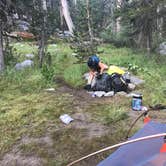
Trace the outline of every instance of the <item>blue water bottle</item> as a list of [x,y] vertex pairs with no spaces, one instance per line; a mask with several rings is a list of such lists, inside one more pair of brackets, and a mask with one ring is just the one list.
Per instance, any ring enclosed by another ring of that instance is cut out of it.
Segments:
[[141,111],[142,107],[142,94],[134,94],[132,100],[132,110],[137,111]]

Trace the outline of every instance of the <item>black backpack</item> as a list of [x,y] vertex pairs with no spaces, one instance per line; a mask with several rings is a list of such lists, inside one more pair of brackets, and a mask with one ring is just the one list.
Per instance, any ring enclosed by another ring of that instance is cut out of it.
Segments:
[[106,73],[103,73],[101,76],[101,78],[96,78],[96,83],[95,84],[92,88],[93,91],[103,91],[107,92],[112,91],[111,76]]
[[112,89],[115,93],[118,92],[122,91],[127,92],[128,90],[127,86],[128,88],[128,86],[126,82],[123,78],[122,75],[121,75],[117,73],[113,73],[111,76],[111,83]]

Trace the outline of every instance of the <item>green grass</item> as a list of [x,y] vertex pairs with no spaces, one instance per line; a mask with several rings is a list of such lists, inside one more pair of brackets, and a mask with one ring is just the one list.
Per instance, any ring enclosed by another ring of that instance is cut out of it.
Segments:
[[116,48],[112,46],[107,45],[102,47],[99,49],[103,49],[106,51],[104,53],[100,55],[102,61],[107,64],[111,64],[119,66],[128,68],[130,66],[128,65],[136,66],[136,69],[133,68],[130,72],[136,75],[145,80],[145,84],[138,88],[136,89],[145,95],[144,96],[144,104],[148,105],[153,104],[161,103],[165,104],[166,103],[164,91],[166,88],[166,76],[165,78],[166,70],[166,58],[161,56],[152,54],[151,57],[147,57],[146,54],[139,52],[134,51],[128,48]]
[[[109,127],[111,132],[111,133],[100,138],[94,138],[91,140],[82,140],[82,138],[88,137],[85,130],[80,129],[66,128],[62,126],[59,120],[59,116],[65,113],[71,114],[76,112],[73,106],[73,97],[67,93],[48,93],[43,90],[52,87],[56,89],[59,88],[52,79],[49,80],[43,75],[42,70],[35,67],[19,71],[14,71],[13,66],[9,66],[3,74],[0,75],[0,153],[0,157],[10,150],[15,143],[23,137],[28,135],[30,137],[39,137],[45,135],[48,129],[54,131],[51,136],[54,141],[53,147],[56,151],[57,157],[53,156],[44,150],[50,148],[34,144],[23,145],[21,148],[22,152],[26,154],[34,153],[46,160],[46,165],[64,165],[71,161],[88,153],[111,144],[116,143],[123,139],[126,132],[126,126],[130,123],[128,115],[130,108],[131,101],[127,98],[121,97],[114,97],[110,99],[109,103],[105,103],[102,99],[88,107],[80,106],[81,111],[90,114],[92,122],[100,123]],[[137,87],[136,91],[140,91],[143,95],[143,99],[144,105],[151,105],[159,103],[166,104],[165,95],[164,91],[166,91],[166,62],[164,57],[158,57],[148,58],[142,53],[138,53],[128,48],[116,48],[110,45],[102,45],[99,49],[106,51],[100,55],[103,62],[120,66],[128,67],[130,64],[138,66],[135,72],[137,76],[145,80],[145,84]],[[86,64],[75,64],[76,60],[72,55],[72,51],[67,44],[50,45],[48,46],[47,51],[51,54],[52,58],[53,78],[60,76],[69,85],[75,88],[82,87],[85,83],[82,77],[84,73],[88,71]],[[37,57],[37,47],[32,45],[31,43],[16,43],[12,45],[16,48],[14,56],[21,62],[25,54],[30,53],[34,53]],[[110,153],[108,153],[95,157],[96,163]],[[98,104],[101,100],[103,103]]]
[[64,79],[70,86],[75,87],[83,86],[84,83],[85,85],[85,81],[83,81],[83,75],[86,71],[87,73],[87,67],[84,65],[75,64],[73,65],[72,65],[68,67],[64,70]]
[[1,154],[8,150],[8,149],[16,140],[20,139],[20,136],[26,133],[34,136],[38,136],[41,134],[45,133],[45,129],[47,126],[48,121],[53,124],[56,125],[60,115],[64,113],[68,110],[67,112],[71,114],[72,110],[70,106],[70,101],[67,94],[62,96],[56,96],[53,94],[49,94],[44,92],[29,94],[29,93],[25,95],[20,92],[14,91],[13,93],[13,90],[10,94],[3,92],[3,97],[1,94],[1,98],[3,98],[0,103],[0,144]]
[[17,60],[17,62],[21,62],[26,59],[28,59],[24,56],[27,54],[32,54],[37,55],[37,53],[38,47],[32,43],[30,42],[26,42],[20,43],[22,42],[18,43],[20,42],[11,44],[13,51],[13,55]]
[[131,101],[127,98],[125,98],[121,96],[114,96],[111,100],[110,102],[104,103],[100,102],[95,106],[96,107],[92,106],[86,110],[86,111],[90,113],[91,111],[93,114],[93,120],[96,121],[100,121],[102,124],[111,126],[114,125],[119,124],[123,121],[125,121],[129,118],[128,113],[130,111],[130,107]]

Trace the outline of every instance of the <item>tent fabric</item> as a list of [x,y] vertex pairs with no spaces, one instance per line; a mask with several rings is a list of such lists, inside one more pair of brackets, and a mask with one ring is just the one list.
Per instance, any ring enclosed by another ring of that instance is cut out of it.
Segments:
[[[166,153],[160,153],[161,148],[164,143],[164,139],[162,136],[161,138],[157,138],[134,143],[122,146],[112,154],[104,160],[100,162],[97,166],[166,166]],[[166,132],[166,124],[157,123],[152,121],[148,123],[133,136],[129,139],[134,139],[155,134],[158,134]]]

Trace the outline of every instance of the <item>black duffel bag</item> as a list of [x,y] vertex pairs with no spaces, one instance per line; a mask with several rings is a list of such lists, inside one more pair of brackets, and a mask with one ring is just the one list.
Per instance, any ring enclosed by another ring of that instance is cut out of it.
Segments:
[[115,73],[114,73],[110,76],[111,78],[110,77],[111,81],[111,85],[112,89],[115,93],[118,92],[122,91],[127,92],[128,90],[128,85],[124,79],[121,74]]
[[92,88],[93,91],[103,91],[107,92],[112,91],[111,78],[111,76],[106,73],[102,73],[104,74],[100,75],[100,77],[97,76],[96,78],[96,82],[94,86]]

